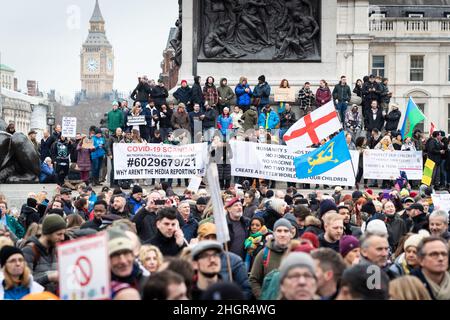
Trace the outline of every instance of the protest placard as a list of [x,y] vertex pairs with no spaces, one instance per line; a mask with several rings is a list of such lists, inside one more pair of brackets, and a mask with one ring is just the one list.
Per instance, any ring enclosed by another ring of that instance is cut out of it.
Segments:
[[177,146],[162,144],[131,144],[117,143],[113,145],[114,151],[114,161],[115,179],[119,180],[128,179],[172,178],[191,178],[195,176],[203,176],[205,173],[205,164],[207,160],[207,144],[205,143]]
[[[299,183],[322,184],[331,185],[354,186],[356,172],[354,172],[350,161],[342,163],[326,173],[306,179],[296,179],[296,170],[293,161],[294,157],[308,153],[315,149],[305,149],[298,152],[300,153],[293,153],[289,151],[287,146],[238,141],[230,142],[234,157],[230,160],[232,175],[235,176],[255,178],[260,178],[272,180]],[[358,152],[354,151],[350,151],[354,167],[357,171],[359,158]]]
[[135,126],[146,125],[147,123],[145,117],[146,116],[129,116],[127,120],[127,126]]
[[396,180],[400,175],[401,170],[405,172],[409,180],[421,180],[423,172],[423,160],[421,151],[393,151],[371,150],[365,150],[363,155],[364,175],[364,179],[379,179]]
[[431,195],[435,211],[436,210],[443,210],[447,212],[447,214],[450,210],[450,194],[446,193],[441,193],[437,194],[435,193]]
[[76,137],[77,129],[77,118],[73,117],[63,117],[62,120],[62,130],[61,135],[68,138],[72,138]]
[[64,300],[89,300],[110,299],[110,281],[109,260],[107,244],[108,239],[107,234],[104,232],[93,236],[86,237],[76,240],[68,241],[58,245],[57,248],[59,279],[59,286],[60,298]]
[[296,100],[296,93],[294,89],[295,88],[280,88],[278,87],[274,89],[274,101],[277,102],[295,102]]

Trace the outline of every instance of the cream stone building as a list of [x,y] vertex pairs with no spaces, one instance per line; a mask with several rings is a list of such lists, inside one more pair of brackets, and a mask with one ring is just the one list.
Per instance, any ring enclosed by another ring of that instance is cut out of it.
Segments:
[[367,74],[375,74],[389,79],[389,88],[394,93],[391,101],[399,104],[403,114],[410,95],[428,118],[421,127],[428,131],[431,122],[446,133],[450,132],[450,0],[399,0],[395,1],[389,0],[339,0],[337,14],[337,75],[346,74],[353,83]]
[[0,64],[0,86],[5,89],[14,90],[14,84],[15,70],[3,64]]
[[96,0],[94,11],[90,20],[90,27],[87,39],[82,46],[80,58],[80,66],[82,90],[86,92],[86,98],[102,98],[106,95],[110,95],[113,90],[114,74],[114,56],[113,49],[106,36],[105,29],[105,21],[100,10],[98,0]]

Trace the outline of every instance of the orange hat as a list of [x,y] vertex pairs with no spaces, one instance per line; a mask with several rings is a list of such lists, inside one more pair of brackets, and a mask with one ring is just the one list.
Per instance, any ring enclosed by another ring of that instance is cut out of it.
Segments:
[[216,226],[215,224],[210,222],[208,222],[201,224],[198,228],[198,236],[199,238],[203,238],[209,235],[213,235],[212,234],[216,235]]
[[20,300],[62,300],[57,296],[53,294],[54,293],[43,291],[45,292],[36,293],[32,293],[25,296]]

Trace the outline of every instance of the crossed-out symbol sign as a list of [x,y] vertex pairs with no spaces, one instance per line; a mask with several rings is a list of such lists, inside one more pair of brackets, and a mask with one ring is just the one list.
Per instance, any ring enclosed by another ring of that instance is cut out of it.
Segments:
[[77,259],[77,260],[74,265],[74,276],[75,280],[78,284],[82,286],[86,286],[90,281],[92,278],[93,272],[92,265],[90,261],[87,257],[83,256],[82,256]]

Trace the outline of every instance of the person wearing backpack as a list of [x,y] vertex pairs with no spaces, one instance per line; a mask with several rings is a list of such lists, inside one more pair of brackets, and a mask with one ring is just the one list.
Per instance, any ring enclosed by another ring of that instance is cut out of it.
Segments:
[[252,288],[253,295],[259,300],[263,283],[265,276],[269,274],[273,270],[278,268],[281,262],[282,257],[289,245],[292,238],[291,229],[292,225],[288,220],[281,218],[275,222],[273,234],[275,236],[267,242],[266,247],[257,254],[250,273],[249,281]]
[[34,280],[45,288],[45,290],[57,294],[59,275],[57,269],[57,264],[56,247],[57,243],[64,241],[65,237],[66,223],[62,217],[56,214],[50,214],[45,217],[42,226],[42,235],[38,238],[34,236],[27,241],[22,251],[29,268],[32,271]]

